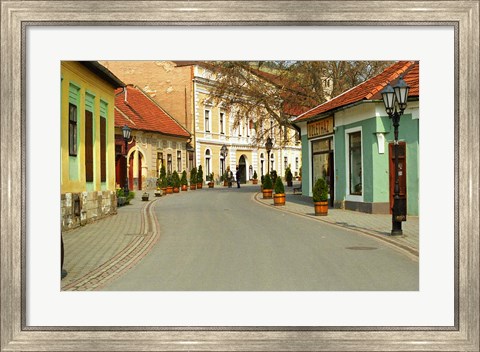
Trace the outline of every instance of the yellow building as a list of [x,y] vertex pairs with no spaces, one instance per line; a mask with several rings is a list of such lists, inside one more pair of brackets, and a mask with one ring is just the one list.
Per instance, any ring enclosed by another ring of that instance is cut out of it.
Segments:
[[[201,165],[205,176],[213,172],[217,181],[228,166],[234,171],[238,165],[241,172],[241,182],[245,183],[252,178],[255,171],[259,178],[270,170],[276,170],[278,175],[283,176],[286,167],[290,166],[293,174],[298,176],[301,165],[301,148],[300,143],[291,143],[284,145],[281,141],[296,138],[290,138],[297,133],[293,128],[276,126],[276,122],[266,123],[262,126],[254,126],[253,121],[242,120],[239,126],[234,126],[234,111],[229,107],[223,104],[211,104],[209,97],[211,88],[215,83],[212,79],[210,73],[198,62],[146,61],[109,61],[102,63],[124,81],[134,83],[145,91],[190,132],[192,136],[190,145],[194,148],[188,154],[187,169]],[[254,141],[258,128],[271,129],[270,135],[274,142],[273,148],[270,154],[270,167],[268,167],[268,155],[263,143],[257,145]],[[228,153],[225,159],[220,152],[223,145],[227,148]]]
[[125,85],[120,80],[104,67],[97,62],[86,62],[62,61],[61,66],[61,194],[62,230],[69,229],[116,212],[115,173],[115,158],[114,119],[115,89]]

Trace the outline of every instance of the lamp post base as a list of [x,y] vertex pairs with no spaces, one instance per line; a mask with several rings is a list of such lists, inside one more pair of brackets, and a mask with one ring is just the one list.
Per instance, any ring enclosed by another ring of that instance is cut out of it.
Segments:
[[402,227],[402,223],[401,222],[393,221],[392,224],[392,229],[390,235],[393,236],[398,236],[403,235]]

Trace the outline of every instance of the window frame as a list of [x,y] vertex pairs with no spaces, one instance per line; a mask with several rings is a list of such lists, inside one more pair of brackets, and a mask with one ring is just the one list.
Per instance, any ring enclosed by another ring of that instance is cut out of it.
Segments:
[[351,150],[350,145],[350,134],[360,133],[360,147],[361,167],[362,171],[361,180],[362,185],[364,184],[364,174],[363,169],[364,165],[363,154],[363,134],[362,127],[360,126],[345,130],[345,161],[346,165],[345,192],[345,196],[346,200],[351,201],[364,202],[364,187],[362,186],[362,192],[359,194],[351,193],[351,163],[350,154]]
[[207,133],[211,133],[211,110],[209,109],[204,109],[204,131]]
[[[78,108],[76,104],[69,102],[69,142],[68,140],[69,146],[69,156],[78,157],[78,133],[77,128],[78,130]],[[74,108],[74,110],[71,109]],[[74,117],[74,119],[71,118]]]

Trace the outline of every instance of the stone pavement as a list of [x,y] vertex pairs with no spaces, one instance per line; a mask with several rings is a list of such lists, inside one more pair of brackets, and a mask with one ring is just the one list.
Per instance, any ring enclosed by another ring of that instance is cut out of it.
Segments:
[[[136,198],[132,200],[130,205],[119,207],[117,215],[113,215],[81,227],[63,233],[65,254],[64,261],[64,268],[69,274],[61,280],[61,289],[65,291],[86,290],[98,290],[131,268],[144,257],[160,238],[159,224],[154,211],[155,203],[163,198],[156,198],[150,190],[150,200],[146,202],[141,201],[141,192],[137,192]],[[418,258],[419,226],[419,221],[418,217],[409,216],[403,224],[403,236],[390,236],[391,222],[391,215],[370,214],[338,209],[329,209],[328,216],[315,216],[311,198],[303,195],[294,195],[291,187],[286,187],[287,201],[285,206],[273,206],[273,199],[263,200],[259,185],[242,185],[242,191],[252,191],[253,199],[264,206],[273,207],[277,210],[292,213],[297,215],[343,227],[371,236],[388,243]],[[176,195],[167,195],[171,197]]]
[[330,208],[327,216],[315,216],[312,198],[298,194],[293,194],[293,187],[285,187],[286,197],[286,202],[285,206],[273,206],[273,199],[263,199],[262,194],[258,192],[253,199],[264,205],[274,207],[279,210],[288,212],[307,217],[320,221],[354,230],[386,242],[413,255],[418,258],[419,252],[419,216],[407,216],[407,221],[402,223],[403,236],[391,236],[392,219],[391,215],[379,214],[370,214],[347,210]]
[[61,289],[71,291],[80,290],[94,290],[100,288],[133,266],[148,253],[150,249],[159,239],[158,223],[153,208],[157,200],[152,194],[149,202],[142,202],[138,193],[128,206],[118,207],[117,214],[63,233],[64,248],[65,252],[63,268],[68,272],[67,276],[61,280]]

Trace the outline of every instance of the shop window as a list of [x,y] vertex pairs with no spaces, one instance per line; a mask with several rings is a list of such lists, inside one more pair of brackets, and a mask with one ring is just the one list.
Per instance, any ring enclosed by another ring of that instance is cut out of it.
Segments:
[[362,166],[361,143],[361,132],[359,131],[357,132],[351,133],[348,135],[349,139],[349,178],[350,194],[355,195],[362,195]]

